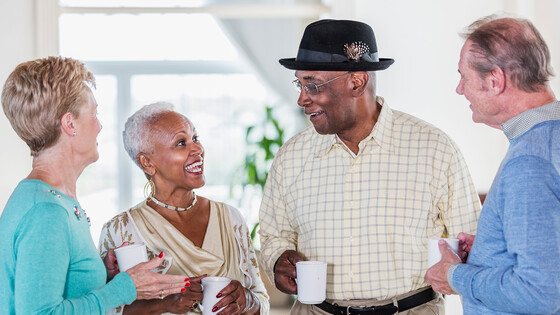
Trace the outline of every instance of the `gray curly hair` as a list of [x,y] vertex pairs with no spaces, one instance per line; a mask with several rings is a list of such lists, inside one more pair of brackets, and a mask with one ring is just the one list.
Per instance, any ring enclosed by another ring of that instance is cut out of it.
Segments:
[[130,157],[138,167],[142,168],[138,162],[137,157],[138,153],[149,153],[153,154],[153,147],[152,134],[150,128],[151,124],[161,115],[168,112],[174,111],[174,107],[171,103],[165,102],[158,102],[152,104],[146,105],[137,111],[126,121],[123,133],[123,141],[125,149]]

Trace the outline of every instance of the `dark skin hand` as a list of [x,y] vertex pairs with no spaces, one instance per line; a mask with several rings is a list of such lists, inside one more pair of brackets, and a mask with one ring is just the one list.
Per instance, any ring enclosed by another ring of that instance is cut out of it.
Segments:
[[202,290],[201,281],[206,275],[190,278],[190,286],[186,287],[184,292],[176,294],[172,294],[162,299],[140,300],[135,300],[132,304],[125,306],[123,314],[133,314],[137,315],[160,314],[167,312],[175,314],[184,314],[192,309],[193,304],[201,302],[203,297]]
[[297,278],[296,267],[296,263],[304,260],[303,255],[293,250],[287,250],[281,254],[276,263],[274,274],[274,278],[275,286],[282,292],[289,294],[297,294],[297,284],[294,280]]
[[114,249],[109,249],[111,250],[108,250],[107,254],[104,259],[104,263],[108,272],[109,276],[110,280],[111,279],[120,272],[114,251]]
[[[212,311],[216,311],[224,307],[226,307],[216,315],[240,315],[243,310],[245,309],[247,301],[246,302],[245,293],[242,284],[236,280],[232,280],[228,285],[217,294],[216,298],[221,298],[214,306]],[[247,313],[253,314],[255,310],[249,310]]]

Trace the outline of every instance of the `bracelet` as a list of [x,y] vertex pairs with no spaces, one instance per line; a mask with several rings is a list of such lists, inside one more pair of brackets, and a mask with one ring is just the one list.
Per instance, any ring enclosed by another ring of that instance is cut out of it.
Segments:
[[246,313],[246,312],[254,307],[258,302],[258,301],[250,290],[243,287],[244,293],[245,293],[246,305],[242,313]]

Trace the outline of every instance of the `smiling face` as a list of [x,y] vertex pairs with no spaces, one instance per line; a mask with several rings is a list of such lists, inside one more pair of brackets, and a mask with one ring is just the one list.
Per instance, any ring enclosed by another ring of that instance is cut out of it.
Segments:
[[480,74],[469,64],[470,58],[474,58],[472,50],[472,42],[467,39],[461,51],[459,64],[458,65],[458,70],[461,76],[460,80],[456,89],[457,94],[462,95],[471,103],[470,108],[473,113],[472,118],[474,122],[486,124],[493,127],[499,126],[501,122],[497,120],[497,117],[500,113],[500,109],[493,104],[493,96],[486,80],[480,76]]
[[175,112],[165,112],[159,116],[157,120],[151,125],[153,149],[153,154],[146,154],[153,168],[153,178],[156,185],[156,191],[162,191],[171,192],[175,190],[190,190],[202,187],[205,183],[203,160],[204,156],[204,149],[199,140],[196,130],[187,118]]
[[[318,95],[310,95],[303,88],[298,99],[298,105],[303,107],[305,113],[309,118],[315,129],[320,134],[340,134],[351,131],[356,126],[360,112],[351,95],[351,75],[347,75],[339,78],[320,87]],[[345,73],[343,72],[317,71],[296,71],[295,75],[299,81],[303,84],[311,82],[318,85]]]

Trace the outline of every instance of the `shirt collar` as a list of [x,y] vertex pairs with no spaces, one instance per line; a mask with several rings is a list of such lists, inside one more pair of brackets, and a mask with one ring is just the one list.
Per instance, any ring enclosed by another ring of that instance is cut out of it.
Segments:
[[521,113],[502,124],[501,127],[504,133],[509,140],[513,140],[528,131],[533,127],[541,122],[560,119],[560,101],[556,101],[551,103],[527,110]]
[[[361,151],[366,147],[367,142],[371,139],[384,150],[388,151],[392,151],[392,138],[391,138],[393,126],[393,112],[386,103],[383,97],[377,95],[376,99],[377,103],[381,105],[381,111],[377,121],[369,135],[359,143],[360,151]],[[336,134],[320,136],[316,146],[315,156],[318,157],[328,154],[331,150],[337,146],[345,146]],[[344,148],[345,150],[349,150],[348,148]]]

